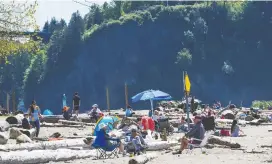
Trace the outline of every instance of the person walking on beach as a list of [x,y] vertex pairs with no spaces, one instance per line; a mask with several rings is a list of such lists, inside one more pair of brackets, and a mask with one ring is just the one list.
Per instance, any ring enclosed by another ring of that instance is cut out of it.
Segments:
[[39,106],[37,106],[35,100],[33,100],[31,105],[30,106],[29,111],[28,111],[30,119],[30,123],[32,124],[32,127],[36,128],[36,137],[38,137],[40,129],[40,118],[42,118],[41,112]]
[[76,116],[77,117],[78,117],[80,105],[80,95],[79,97],[78,92],[75,92],[73,99],[73,109]]

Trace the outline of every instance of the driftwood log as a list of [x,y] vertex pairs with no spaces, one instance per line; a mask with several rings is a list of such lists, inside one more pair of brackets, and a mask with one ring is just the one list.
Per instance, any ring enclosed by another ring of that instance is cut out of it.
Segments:
[[151,141],[153,142],[147,141],[148,151],[155,151],[167,149],[171,147],[175,146],[179,144],[177,141]]
[[6,131],[10,128],[10,124],[6,121],[1,121],[0,124],[0,131],[2,132]]
[[208,141],[209,144],[214,144],[226,146],[232,148],[240,148],[241,146],[240,144],[232,141],[230,137],[226,138],[219,137],[215,136],[211,136]]
[[137,156],[129,160],[128,164],[144,164],[152,160],[153,159],[158,157],[156,153],[148,153],[150,154],[146,154],[138,156]]
[[79,122],[75,121],[61,120],[58,121],[58,122],[64,125],[77,125],[84,126],[82,125],[90,126],[94,126],[97,124],[93,123]]
[[[54,123],[58,123],[60,119],[61,120],[64,119],[62,115],[52,115],[50,116],[44,116],[42,120],[41,121],[41,122]],[[81,122],[90,123],[91,123],[92,120],[91,120],[89,115],[85,113],[81,114],[79,114],[78,118],[77,116],[77,120],[75,117],[71,117],[69,121],[73,121],[80,120]]]
[[[42,122],[41,124],[40,122],[40,127],[64,127],[75,128],[79,128],[83,126],[79,125],[69,125],[57,123],[50,123]],[[22,128],[22,125],[20,124],[11,124],[10,127]]]
[[33,143],[26,143],[14,145],[15,144],[1,145],[0,146],[0,150],[5,151],[9,151],[26,150],[36,150],[53,149],[63,148],[72,147],[84,147],[88,146],[84,143],[83,139],[68,139],[64,140],[48,141]]
[[0,161],[1,164],[29,164],[46,163],[52,161],[56,162],[59,161],[65,161],[79,159],[94,157],[97,153],[93,150],[78,150],[62,149],[59,149],[55,150],[38,150],[30,151],[30,152],[26,150],[22,151],[8,152],[1,152],[0,155],[1,156]]
[[49,123],[43,122],[42,124],[41,122],[41,127],[63,127],[76,128],[80,128],[84,126],[80,125],[70,125],[58,123]]
[[[215,123],[225,123],[232,124],[233,120],[229,119],[215,119]],[[241,125],[245,125],[249,122],[242,120],[238,120],[238,124]]]
[[14,116],[10,116],[6,118],[6,121],[10,124],[22,124],[22,119],[23,121],[24,115],[22,114],[18,114]]

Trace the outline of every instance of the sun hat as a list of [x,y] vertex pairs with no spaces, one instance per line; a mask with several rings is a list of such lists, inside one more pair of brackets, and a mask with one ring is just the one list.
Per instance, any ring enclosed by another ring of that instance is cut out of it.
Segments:
[[95,106],[97,108],[98,106],[99,105],[95,104],[91,106],[94,108]]
[[103,123],[100,123],[99,125],[99,129],[103,129],[103,128],[107,127],[107,124]]
[[70,108],[71,107],[65,106],[63,107],[63,111],[68,111]]
[[194,119],[202,119],[202,117],[197,115],[197,116],[194,117]]

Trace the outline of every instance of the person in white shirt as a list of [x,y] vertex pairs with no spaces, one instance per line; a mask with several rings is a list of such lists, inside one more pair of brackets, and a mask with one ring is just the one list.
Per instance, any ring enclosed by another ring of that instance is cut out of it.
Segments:
[[96,121],[96,123],[99,118],[101,114],[102,113],[100,109],[99,109],[97,104],[94,104],[92,107],[91,112],[90,110],[89,115],[95,119]]

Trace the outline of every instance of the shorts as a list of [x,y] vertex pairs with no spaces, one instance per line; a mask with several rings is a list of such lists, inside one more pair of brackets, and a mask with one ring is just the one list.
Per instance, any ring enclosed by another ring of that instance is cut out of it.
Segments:
[[75,105],[74,108],[75,111],[78,111],[79,110],[79,106],[77,105]]
[[119,147],[120,146],[120,142],[114,141],[108,141],[107,145],[108,143],[108,147],[115,147],[113,146]]
[[191,139],[190,138],[189,143],[192,144],[197,145],[201,144],[202,141]]

